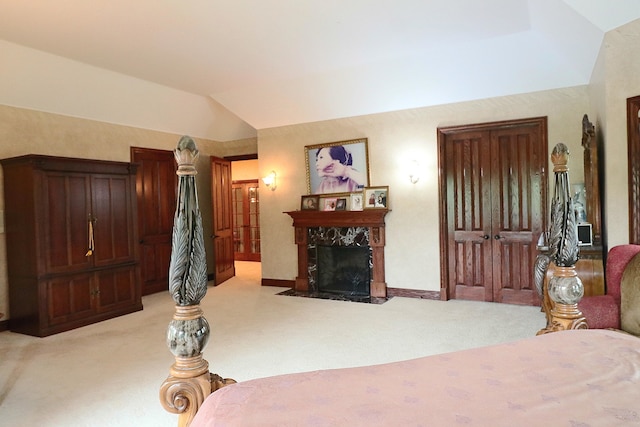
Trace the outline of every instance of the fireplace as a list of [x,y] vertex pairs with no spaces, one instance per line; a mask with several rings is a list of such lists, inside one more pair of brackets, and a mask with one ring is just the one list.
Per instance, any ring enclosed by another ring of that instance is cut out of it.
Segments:
[[315,248],[317,252],[316,265],[317,276],[316,281],[318,293],[333,293],[346,296],[365,297],[370,296],[370,282],[371,278],[370,251],[369,247],[352,247],[319,245]]
[[307,229],[308,268],[309,292],[333,293],[348,296],[370,296],[370,288],[372,264],[371,249],[369,245],[369,229],[365,227],[315,227]]
[[299,211],[285,212],[294,219],[295,241],[298,246],[298,275],[295,282],[295,291],[314,293],[319,292],[333,293],[349,296],[386,298],[386,290],[384,260],[385,231],[384,216],[388,213],[388,209],[373,209],[362,211]]

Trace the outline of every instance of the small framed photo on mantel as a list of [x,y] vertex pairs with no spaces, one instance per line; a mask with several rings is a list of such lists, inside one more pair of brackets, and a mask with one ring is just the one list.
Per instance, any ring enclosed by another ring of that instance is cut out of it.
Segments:
[[389,186],[379,186],[377,187],[366,187],[364,190],[364,209],[388,209]]
[[319,196],[315,195],[310,195],[304,196],[305,195],[301,196],[301,210],[308,210],[317,211],[319,208]]
[[325,198],[323,199],[324,205],[324,211],[335,211],[338,199],[336,198]]
[[363,192],[358,192],[354,193],[350,193],[350,202],[349,206],[351,211],[362,211],[364,206],[363,201]]

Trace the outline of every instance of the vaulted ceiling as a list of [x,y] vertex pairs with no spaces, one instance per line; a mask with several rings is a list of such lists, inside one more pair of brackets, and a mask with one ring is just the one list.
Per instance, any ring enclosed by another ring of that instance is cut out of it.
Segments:
[[1,0],[0,5],[0,39],[170,87],[212,98],[255,129],[323,120],[587,84],[605,33],[640,17],[639,0],[405,0],[321,0]]

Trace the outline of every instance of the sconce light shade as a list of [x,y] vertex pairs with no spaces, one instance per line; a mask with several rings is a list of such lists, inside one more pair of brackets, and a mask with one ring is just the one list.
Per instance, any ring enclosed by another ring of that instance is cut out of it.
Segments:
[[265,185],[273,191],[277,188],[276,176],[276,172],[275,171],[271,171],[268,175],[262,178],[263,181]]
[[418,163],[416,160],[412,160],[409,165],[409,177],[412,184],[416,184],[419,181],[420,177],[420,168]]

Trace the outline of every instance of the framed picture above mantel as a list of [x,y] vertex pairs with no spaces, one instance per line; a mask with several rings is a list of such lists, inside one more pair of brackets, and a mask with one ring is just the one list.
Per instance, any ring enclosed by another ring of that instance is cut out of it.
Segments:
[[369,185],[369,175],[367,138],[350,140],[305,146],[307,189],[309,194],[346,194],[361,190]]

